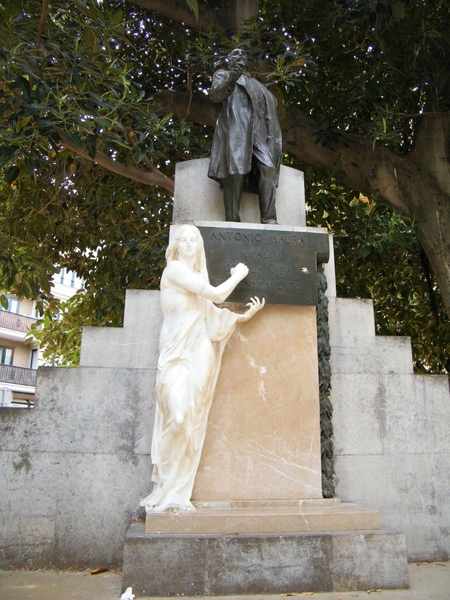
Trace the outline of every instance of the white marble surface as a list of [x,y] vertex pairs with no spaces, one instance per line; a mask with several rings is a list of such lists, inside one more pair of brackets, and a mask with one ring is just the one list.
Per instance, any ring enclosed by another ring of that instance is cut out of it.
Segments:
[[166,253],[167,264],[161,279],[161,305],[163,317],[160,338],[160,351],[156,384],[157,395],[151,454],[154,467],[152,477],[154,485],[150,495],[141,501],[147,512],[184,511],[195,510],[190,500],[205,437],[208,418],[220,369],[223,350],[237,323],[247,321],[265,305],[256,298],[252,298],[244,312],[240,314],[216,307],[212,302],[223,302],[239,283],[248,273],[248,268],[242,262],[234,267],[229,278],[217,287],[209,285],[202,238],[198,229],[191,225],[182,225],[176,231]]

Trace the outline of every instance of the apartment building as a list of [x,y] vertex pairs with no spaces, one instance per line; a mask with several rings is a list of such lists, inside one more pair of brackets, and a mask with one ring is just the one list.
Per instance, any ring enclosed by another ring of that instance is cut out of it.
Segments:
[[[36,301],[25,299],[20,300],[13,295],[7,293],[8,307],[0,309],[0,406],[29,407],[33,406],[35,393],[36,371],[43,362],[38,343],[34,338],[30,343],[25,343],[31,325],[37,321],[36,308]],[[83,281],[72,272],[64,269],[53,278],[52,294],[62,300],[67,300],[79,289],[83,287]]]
[[3,406],[14,404],[18,406],[29,406],[34,400],[36,372],[40,356],[38,343],[25,344],[25,340],[28,334],[31,325],[36,321],[35,308],[35,302],[31,300],[20,300],[11,295],[7,294],[8,305],[6,309],[2,307],[0,311],[0,402]]

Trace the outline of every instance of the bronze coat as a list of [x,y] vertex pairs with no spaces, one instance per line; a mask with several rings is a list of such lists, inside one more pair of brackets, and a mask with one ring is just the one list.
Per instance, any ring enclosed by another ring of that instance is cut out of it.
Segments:
[[[241,75],[234,85],[230,80],[230,71],[218,70],[214,75],[211,89],[209,95],[214,102],[222,102],[223,105],[217,120],[213,141],[208,176],[220,182],[229,175],[242,174],[250,174],[252,167],[253,155],[265,165],[279,167],[282,149],[281,131],[277,114],[277,101],[273,94],[261,83],[247,74]],[[255,185],[245,186],[249,191]]]

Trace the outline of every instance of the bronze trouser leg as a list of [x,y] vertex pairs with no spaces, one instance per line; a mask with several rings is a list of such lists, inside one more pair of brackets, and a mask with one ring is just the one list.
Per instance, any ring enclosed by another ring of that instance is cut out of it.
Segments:
[[276,223],[276,208],[275,204],[276,194],[276,180],[277,170],[274,166],[269,167],[257,160],[253,160],[253,168],[257,178],[259,195],[260,217],[261,223]]
[[223,190],[223,196],[225,208],[225,221],[233,221],[240,222],[240,205],[244,182],[245,175],[231,175],[222,180]]

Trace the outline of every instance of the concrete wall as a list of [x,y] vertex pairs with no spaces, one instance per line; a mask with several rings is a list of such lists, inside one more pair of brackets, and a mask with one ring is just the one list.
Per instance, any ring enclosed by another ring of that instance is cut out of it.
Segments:
[[[0,567],[74,567],[121,566],[124,534],[150,486],[150,439],[153,417],[155,372],[160,324],[159,292],[131,291],[127,295],[124,329],[89,328],[84,331],[80,368],[76,369],[45,368],[38,371],[36,408],[29,410],[0,409]],[[341,500],[356,502],[382,510],[382,525],[406,532],[409,557],[415,560],[447,559],[450,554],[450,399],[447,377],[425,377],[412,375],[409,339],[375,337],[371,302],[330,298],[330,321],[332,337],[333,392],[337,490]]]
[[154,383],[151,371],[124,369],[65,369],[45,368],[39,370],[38,393],[35,410],[1,409],[1,459],[0,568],[31,566],[35,568],[55,566],[79,568],[101,566],[120,566],[122,558],[122,541],[142,493],[147,492],[150,467],[148,449],[142,452],[136,416],[140,415],[142,426],[151,420],[151,405],[145,402],[147,391]]
[[[158,292],[134,291],[128,294],[124,328],[86,328],[83,337],[82,367],[75,369],[39,368],[36,390],[36,407],[30,410],[0,409],[0,480],[1,500],[0,523],[0,568],[30,566],[37,568],[53,566],[79,568],[100,566],[121,567],[124,535],[131,521],[139,512],[139,500],[150,491],[150,437],[153,425],[154,392],[160,323]],[[129,361],[138,364],[141,368],[129,368]]]
[[383,527],[405,532],[409,560],[442,560],[450,558],[450,403],[449,382],[447,376],[413,375],[411,348],[408,338],[375,336],[372,301],[330,298],[330,323],[332,358],[332,391],[337,493],[341,500],[360,503],[380,510]]

